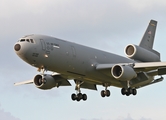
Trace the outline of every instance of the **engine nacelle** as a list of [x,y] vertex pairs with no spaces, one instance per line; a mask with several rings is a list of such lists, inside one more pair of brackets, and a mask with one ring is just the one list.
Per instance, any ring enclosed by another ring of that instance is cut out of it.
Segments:
[[56,82],[54,78],[50,75],[45,74],[43,75],[36,75],[34,78],[34,84],[35,84],[37,88],[47,90],[45,89],[50,89],[56,86]]
[[131,45],[133,44],[129,45],[125,48],[125,52],[128,58],[135,59],[133,60],[138,60],[142,62],[156,62],[160,61],[160,55],[157,51],[151,50],[152,51],[143,48],[139,46],[135,45]]
[[111,73],[112,75],[115,79],[123,81],[127,81],[132,79],[136,77],[137,77],[137,75],[133,68],[131,66],[125,65],[124,66],[120,65],[114,65],[111,70]]

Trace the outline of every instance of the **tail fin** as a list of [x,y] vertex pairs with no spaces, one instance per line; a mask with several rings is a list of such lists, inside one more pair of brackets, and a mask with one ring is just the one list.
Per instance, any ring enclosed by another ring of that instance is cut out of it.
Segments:
[[157,26],[157,21],[153,20],[151,20],[147,28],[141,41],[139,45],[139,46],[148,50],[154,53],[159,56],[160,59],[160,53],[155,50],[153,50],[153,46],[155,35],[156,30]]
[[150,50],[152,50],[155,36],[156,29],[157,25],[157,21],[153,20],[151,20],[147,28],[141,41],[139,45],[140,47]]

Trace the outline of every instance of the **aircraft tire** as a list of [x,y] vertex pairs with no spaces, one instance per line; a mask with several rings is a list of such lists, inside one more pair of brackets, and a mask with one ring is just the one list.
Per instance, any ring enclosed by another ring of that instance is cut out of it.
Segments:
[[121,94],[124,95],[126,95],[126,89],[124,88],[121,89]]
[[109,97],[111,93],[109,92],[111,91],[107,90],[105,92],[105,96]]
[[130,95],[131,93],[132,95],[133,89],[129,87],[127,90]]
[[132,94],[135,95],[137,94],[137,90],[136,89],[132,89]]
[[76,94],[73,93],[71,96],[71,98],[74,102],[75,101],[77,97]]
[[77,96],[81,101],[82,98],[82,93],[78,93]]
[[131,94],[128,92],[126,92],[126,96],[129,96]]
[[87,96],[88,95],[84,94],[83,93],[82,98],[85,102],[87,100]]
[[105,91],[103,89],[101,92],[101,96],[104,97],[105,97]]

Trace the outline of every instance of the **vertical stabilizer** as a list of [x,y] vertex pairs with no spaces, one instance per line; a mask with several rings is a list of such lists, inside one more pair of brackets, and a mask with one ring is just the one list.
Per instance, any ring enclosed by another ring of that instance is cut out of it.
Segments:
[[141,41],[139,45],[140,47],[150,50],[152,50],[155,36],[155,33],[157,25],[157,21],[153,20],[151,20],[147,28]]

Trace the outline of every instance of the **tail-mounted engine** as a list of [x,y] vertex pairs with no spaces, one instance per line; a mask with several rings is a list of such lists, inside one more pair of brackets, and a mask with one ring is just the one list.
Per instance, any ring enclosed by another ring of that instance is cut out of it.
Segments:
[[136,45],[131,45],[133,44],[129,45],[125,48],[125,52],[128,58],[129,58],[143,62],[156,62],[160,61],[160,55],[157,51],[153,50],[149,50]]
[[128,65],[123,65],[125,66],[121,65],[114,65],[111,70],[111,73],[114,78],[118,80],[124,81],[128,81],[136,77],[137,77],[137,75],[133,68],[132,67]]
[[34,78],[34,84],[35,84],[37,88],[44,89],[50,89],[56,86],[56,82],[54,78],[50,75],[45,74],[43,75],[36,75]]

